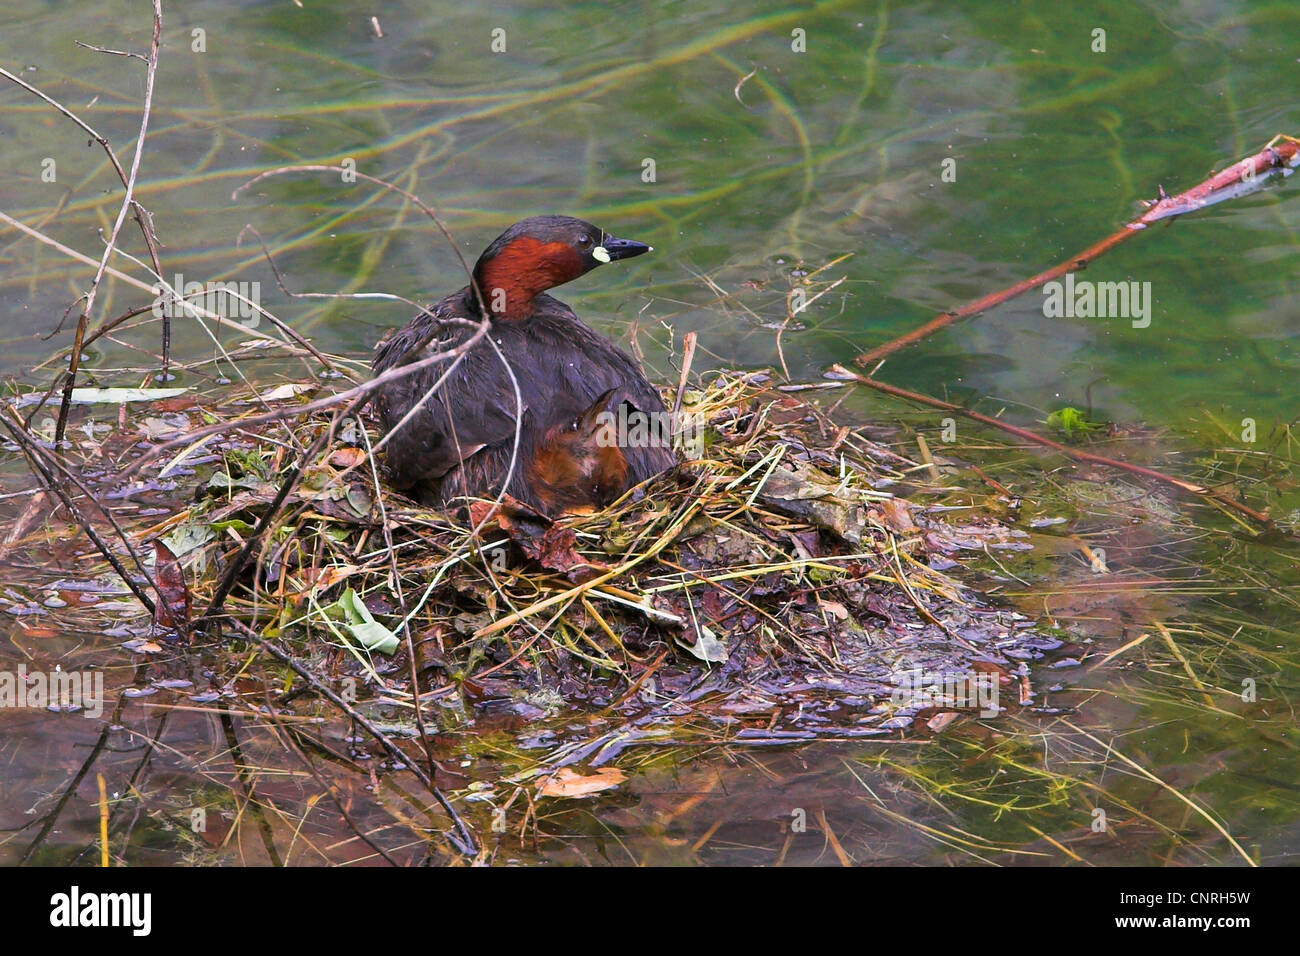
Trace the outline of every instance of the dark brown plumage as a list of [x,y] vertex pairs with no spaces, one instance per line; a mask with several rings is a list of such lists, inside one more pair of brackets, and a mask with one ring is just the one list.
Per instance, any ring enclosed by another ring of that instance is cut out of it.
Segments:
[[[676,463],[666,441],[615,445],[626,468],[620,479],[614,456],[591,443],[611,436],[594,428],[593,408],[634,421],[638,414],[664,415],[661,397],[628,355],[585,325],[568,306],[544,292],[605,262],[649,252],[648,245],[609,237],[592,225],[570,217],[546,216],[518,222],[486,248],[475,267],[475,280],[492,317],[488,341],[480,339],[448,374],[448,360],[384,385],[372,400],[387,435],[422,398],[420,408],[387,440],[386,463],[392,485],[425,502],[439,507],[460,496],[496,497],[509,471],[518,418],[520,439],[513,474],[505,490],[520,500],[547,513],[601,506],[628,488]],[[468,285],[445,298],[382,343],[373,364],[377,374],[468,341],[481,314],[473,289]],[[547,476],[576,475],[557,492]],[[514,385],[503,357],[512,369],[524,411],[519,418]],[[584,484],[595,475],[600,490],[583,491]],[[447,378],[433,395],[424,396],[444,373]],[[586,421],[580,434],[569,426]]]

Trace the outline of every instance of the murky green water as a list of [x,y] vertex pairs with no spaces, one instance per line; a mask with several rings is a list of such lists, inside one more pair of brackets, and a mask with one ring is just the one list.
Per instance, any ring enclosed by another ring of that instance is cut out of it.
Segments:
[[[167,268],[190,281],[259,281],[263,304],[326,349],[360,354],[410,310],[390,303],[293,300],[280,292],[248,224],[265,240],[293,292],[388,292],[428,301],[461,284],[454,256],[425,218],[400,199],[319,171],[269,179],[232,198],[256,174],[286,164],[355,161],[358,171],[392,181],[436,206],[470,259],[506,224],[529,213],[568,212],[656,246],[654,254],[589,275],[563,294],[587,320],[626,344],[634,340],[661,378],[671,375],[666,349],[689,330],[700,333],[700,364],[784,365],[803,380],[951,307],[1061,260],[1120,226],[1138,199],[1186,188],[1282,132],[1300,134],[1292,96],[1300,50],[1300,7],[1288,2],[750,4],[746,13],[685,3],[515,4],[484,10],[439,2],[384,3],[377,37],[367,8],[341,2],[193,3],[165,11],[165,46],[137,195],[153,214]],[[1088,270],[1093,280],[1151,283],[1151,325],[1136,329],[1128,319],[1045,319],[1038,293],[967,322],[889,360],[880,377],[931,395],[989,396],[981,408],[1029,426],[1060,404],[1093,405],[1096,416],[1170,429],[1164,465],[1189,464],[1214,445],[1241,445],[1240,421],[1251,418],[1263,437],[1295,419],[1297,243],[1294,185],[1148,230]],[[1138,546],[1197,565],[1230,567],[1234,592],[1127,605],[1117,614],[1087,614],[1105,651],[1163,619],[1197,630],[1192,666],[1211,668],[1217,709],[1208,707],[1157,636],[1149,669],[1090,675],[1086,727],[1217,815],[1253,857],[1282,863],[1300,851],[1294,734],[1296,552],[1189,535]],[[1098,862],[1239,861],[1241,855],[1167,790],[1136,781],[1133,804],[1197,846],[1174,853],[1146,823],[1089,844],[1090,819],[1051,801],[1012,832],[974,800],[888,796],[914,780],[845,744],[752,761],[721,755],[682,771],[653,764],[622,796],[557,830],[621,832],[633,850],[549,854],[553,859],[772,860],[783,843],[753,830],[788,818],[795,792],[815,794],[854,859],[971,859],[878,811],[933,821],[955,815],[964,829],[1067,861],[1038,831]],[[150,25],[143,5],[112,2],[69,13],[65,5],[17,0],[0,28],[0,63],[73,109],[112,141],[128,166],[143,88],[144,64],[82,50],[73,41],[144,51]],[[65,118],[6,81],[0,88],[0,211],[95,259],[121,199],[101,150]],[[0,373],[26,383],[50,378],[35,366],[69,344],[69,325],[46,341],[93,270],[0,222]],[[38,759],[45,722],[4,720],[6,759],[27,769],[3,815],[7,828],[68,781],[63,763]],[[87,367],[115,385],[157,368],[157,324],[147,323],[95,344]],[[843,279],[777,338],[795,265],[813,270],[848,254],[818,278]],[[650,825],[651,808],[700,789],[744,796]],[[891,756],[958,788],[971,769],[959,746],[940,759]],[[215,353],[204,330],[180,324],[171,343],[177,360],[191,363]],[[1046,757],[1093,781],[1104,781],[1103,746]],[[112,279],[101,289],[95,315],[112,316],[148,299]],[[1224,717],[1240,680],[1254,676],[1271,703]],[[724,817],[725,851],[696,841]],[[1300,506],[1285,489],[1266,500],[1279,514]],[[21,468],[6,468],[4,494],[22,492]],[[835,853],[791,851],[783,859],[835,861]],[[182,384],[212,377],[210,365],[179,373]],[[128,222],[123,249],[144,254]],[[277,364],[266,375],[304,373]]]

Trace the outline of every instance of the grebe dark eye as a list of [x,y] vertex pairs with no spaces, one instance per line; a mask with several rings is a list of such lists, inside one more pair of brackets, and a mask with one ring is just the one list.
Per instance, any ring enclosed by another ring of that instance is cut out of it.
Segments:
[[578,244],[582,247],[589,247],[592,243],[592,238],[588,235],[582,235],[578,240]]

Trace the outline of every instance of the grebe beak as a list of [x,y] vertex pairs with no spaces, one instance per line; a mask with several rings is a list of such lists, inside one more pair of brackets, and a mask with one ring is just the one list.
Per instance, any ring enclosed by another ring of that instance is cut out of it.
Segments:
[[605,236],[602,245],[595,247],[592,251],[592,256],[599,262],[606,263],[616,260],[631,258],[652,251],[652,247],[646,244],[631,240]]

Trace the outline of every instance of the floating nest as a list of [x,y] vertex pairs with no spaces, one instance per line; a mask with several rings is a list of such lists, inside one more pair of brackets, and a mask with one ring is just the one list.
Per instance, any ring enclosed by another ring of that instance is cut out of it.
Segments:
[[[633,741],[673,737],[687,724],[711,738],[755,745],[939,730],[962,715],[986,717],[1034,703],[1025,662],[1062,645],[1008,608],[987,606],[952,574],[963,569],[962,556],[1028,548],[1024,533],[959,509],[960,523],[897,496],[935,466],[908,460],[854,428],[834,423],[801,393],[773,388],[764,374],[716,374],[701,390],[685,393],[683,411],[704,427],[699,454],[598,513],[550,520],[512,501],[475,501],[451,516],[378,489],[371,421],[347,421],[277,509],[258,556],[239,574],[223,611],[246,627],[220,630],[238,643],[255,634],[288,649],[319,684],[289,693],[297,701],[329,686],[395,734],[466,730],[485,717],[515,717],[524,725],[571,708],[611,710],[634,723]],[[162,542],[187,573],[188,586],[159,604],[204,606],[279,492],[296,460],[283,444],[244,439],[195,472],[195,503],[139,534]],[[308,446],[328,427],[328,418],[304,418],[295,427],[297,441]],[[182,638],[202,644],[216,634],[179,628]],[[166,640],[131,642],[132,650],[165,649]]]

